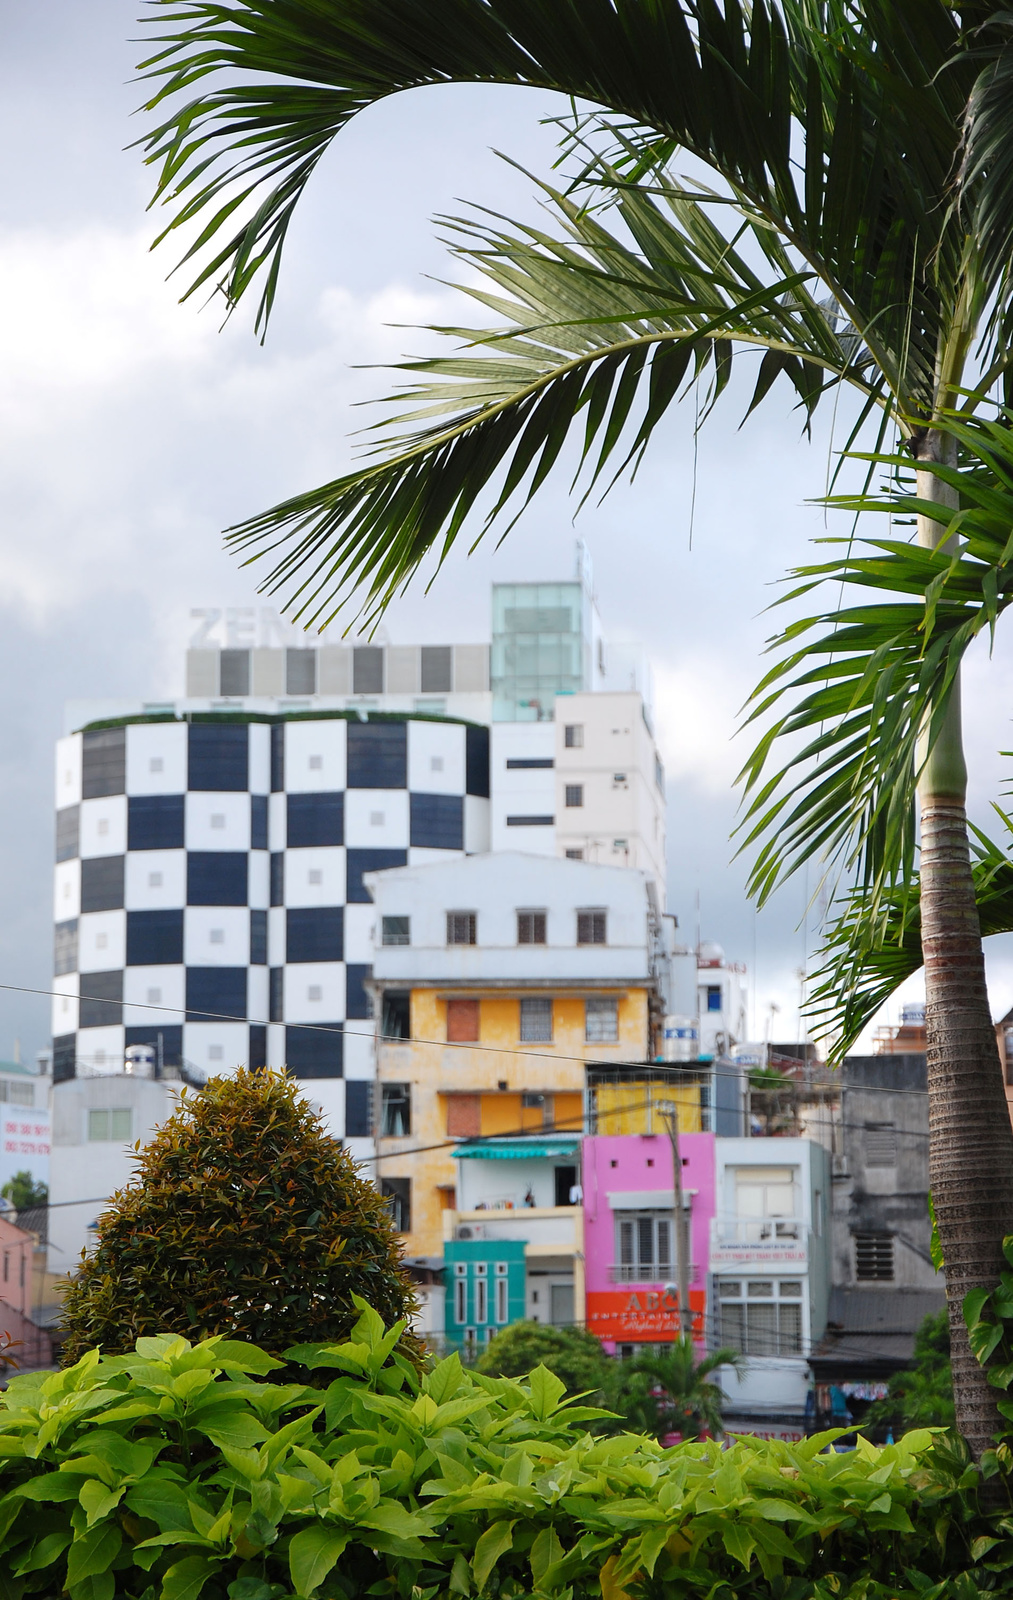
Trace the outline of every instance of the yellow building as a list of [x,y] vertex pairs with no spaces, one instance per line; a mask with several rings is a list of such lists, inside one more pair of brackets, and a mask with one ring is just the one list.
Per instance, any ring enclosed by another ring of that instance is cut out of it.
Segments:
[[[378,1027],[375,1176],[403,1229],[407,1258],[441,1258],[448,1212],[458,1212],[458,1146],[461,1141],[582,1134],[585,1065],[650,1060],[656,1000],[651,960],[651,904],[644,875],[634,870],[505,853],[397,869],[366,877],[377,908],[378,939],[372,978]],[[579,1153],[553,1160],[551,1142],[537,1172],[522,1161],[525,1190],[514,1196],[508,1161],[490,1162],[495,1191],[478,1202],[477,1210],[546,1209],[571,1204],[571,1191],[579,1190]]]

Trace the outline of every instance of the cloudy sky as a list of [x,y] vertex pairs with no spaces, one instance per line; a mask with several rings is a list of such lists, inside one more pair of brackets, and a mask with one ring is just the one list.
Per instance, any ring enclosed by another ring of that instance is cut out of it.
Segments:
[[[221,331],[216,310],[180,304],[171,245],[151,254],[150,176],[129,143],[140,135],[136,0],[0,0],[0,139],[4,153],[0,186],[0,660],[0,984],[46,990],[51,968],[52,748],[67,697],[179,694],[190,607],[254,603],[257,575],[222,553],[220,528],[341,470],[354,458],[349,434],[365,420],[354,404],[386,390],[385,374],[360,369],[432,347],[432,339],[397,326],[459,318],[432,217],[473,199],[517,217],[535,216],[530,183],[493,153],[504,150],[539,176],[549,176],[555,143],[541,119],[562,108],[533,91],[428,89],[368,111],[340,139],[320,170],[289,240],[281,292],[266,347],[252,335],[252,303]],[[746,746],[734,737],[737,709],[757,677],[773,582],[822,530],[822,515],[805,503],[824,488],[830,434],[804,442],[782,394],[740,432],[742,389],[721,406],[699,438],[692,540],[693,416],[688,406],[670,419],[639,479],[574,518],[562,479],[533,506],[502,548],[453,555],[428,595],[420,584],[385,619],[391,641],[434,640],[487,634],[490,581],[568,577],[578,532],[590,547],[607,634],[647,642],[655,665],[659,730],[669,777],[670,904],[687,929],[700,928],[755,972],[755,1030],[762,1035],[776,1004],[775,1034],[793,1038],[807,934],[802,880],[758,918],[744,899],[742,864],[730,864],[735,775]],[[1007,771],[1013,660],[979,656],[968,669],[968,724],[976,809],[983,818]],[[0,988],[0,1057],[20,1046],[25,1059],[47,1042],[47,1001]],[[1002,941],[990,955],[995,1008],[1013,1001],[1013,960]]]

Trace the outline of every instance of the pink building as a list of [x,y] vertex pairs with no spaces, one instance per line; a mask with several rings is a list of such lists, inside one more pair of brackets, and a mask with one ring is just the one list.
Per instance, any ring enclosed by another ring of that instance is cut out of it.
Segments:
[[[673,1216],[674,1198],[671,1142],[665,1133],[588,1136],[583,1144],[583,1179],[585,1224],[586,1324],[610,1353],[637,1355],[637,1346],[671,1342],[677,1335],[677,1301],[670,1287],[676,1280]],[[689,1209],[691,1250],[690,1293],[694,1339],[705,1343],[708,1328],[707,1285],[710,1226],[715,1213],[715,1147],[712,1133],[692,1133],[680,1135],[684,1202]]]

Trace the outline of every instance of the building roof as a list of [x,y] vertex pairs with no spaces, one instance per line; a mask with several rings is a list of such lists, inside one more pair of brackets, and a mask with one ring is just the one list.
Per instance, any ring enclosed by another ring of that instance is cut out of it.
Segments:
[[0,1075],[26,1077],[35,1077],[39,1074],[32,1068],[18,1062],[0,1061]]
[[886,1377],[908,1365],[913,1357],[915,1334],[926,1316],[937,1313],[946,1304],[943,1289],[865,1289],[837,1287],[831,1290],[826,1334],[810,1357],[810,1365],[817,1378],[845,1380],[851,1377]]

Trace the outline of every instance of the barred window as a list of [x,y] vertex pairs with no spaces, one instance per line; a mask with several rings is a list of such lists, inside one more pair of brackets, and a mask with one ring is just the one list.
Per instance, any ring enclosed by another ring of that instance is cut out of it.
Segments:
[[639,1214],[619,1213],[616,1222],[616,1262],[613,1275],[617,1282],[660,1282],[672,1269],[672,1220],[670,1214],[649,1213]]
[[447,912],[447,945],[477,945],[477,916],[476,912],[460,911]]
[[520,1005],[520,1031],[519,1036],[521,1042],[551,1042],[553,1023],[553,1003],[551,998],[545,997],[521,998]]
[[517,912],[517,944],[546,945],[547,917],[545,910],[522,910]]
[[802,1353],[802,1286],[800,1280],[763,1279],[751,1281],[719,1279],[718,1295],[721,1342],[738,1350],[742,1355],[763,1357],[798,1355]]
[[585,1000],[585,1041],[589,1043],[609,1043],[618,1041],[618,1000],[613,997],[595,998]]
[[605,945],[607,941],[607,914],[605,910],[588,909],[577,912],[577,945]]
[[584,803],[583,796],[583,785],[577,784],[565,786],[565,805],[569,808],[577,808],[582,807]]

